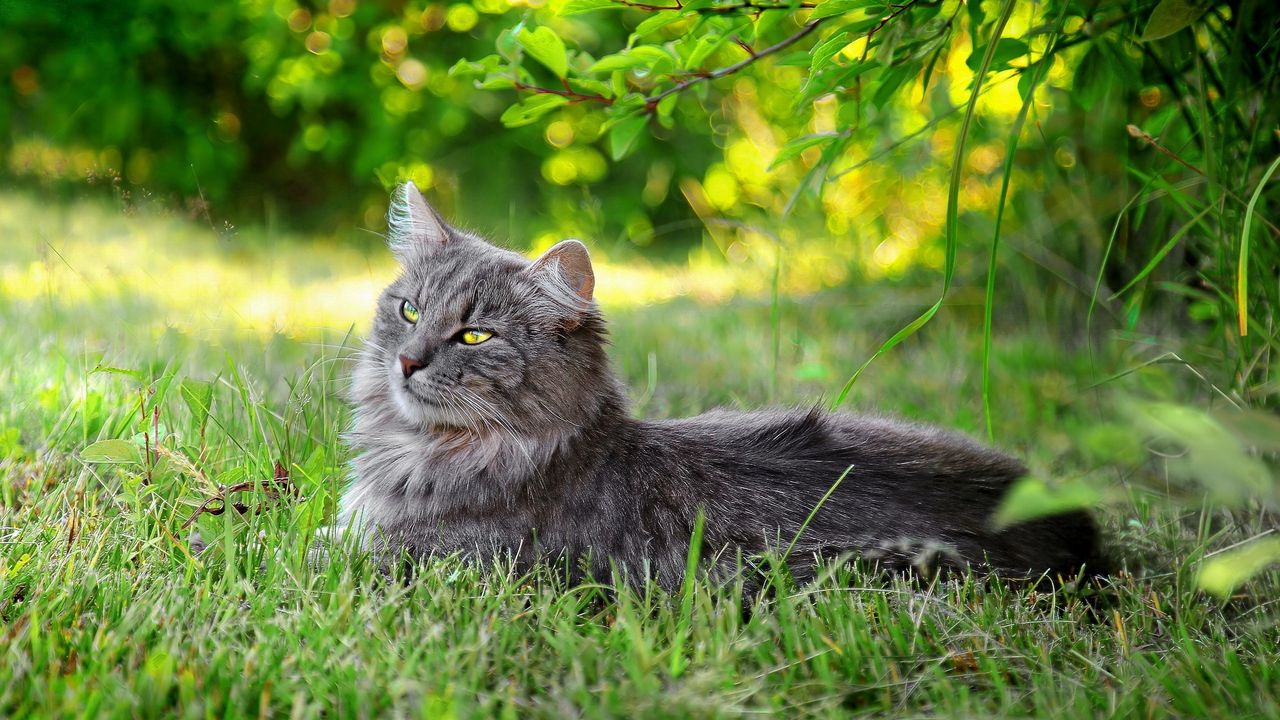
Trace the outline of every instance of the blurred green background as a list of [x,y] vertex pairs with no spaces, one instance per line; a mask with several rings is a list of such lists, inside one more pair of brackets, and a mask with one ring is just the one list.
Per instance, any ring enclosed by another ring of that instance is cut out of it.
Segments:
[[[1264,404],[1275,404],[1276,225],[1265,214],[1277,191],[1261,177],[1277,154],[1276,13],[1269,3],[1130,0],[1015,2],[1003,19],[1000,2],[907,2],[900,5],[847,0],[776,5],[729,2],[623,6],[580,0],[481,0],[469,3],[259,0],[216,2],[0,2],[0,170],[9,183],[48,198],[109,197],[123,210],[182,214],[227,235],[247,226],[298,230],[354,245],[375,243],[391,184],[413,178],[448,217],[519,247],[541,248],[567,235],[588,239],[601,255],[625,263],[652,261],[698,268],[710,298],[770,289],[803,292],[875,282],[937,287],[950,254],[960,288],[983,286],[989,264],[1000,277],[983,295],[1003,320],[1053,324],[1075,339],[1097,319],[1104,329],[1198,338],[1231,387]],[[811,16],[826,23],[787,48],[708,82],[706,77],[806,28]],[[632,124],[638,99],[691,78],[695,83]],[[528,40],[546,28],[560,59],[548,65]],[[503,112],[532,100],[560,100],[519,122]],[[965,106],[976,79],[984,84],[971,112]],[[996,44],[985,73],[974,72],[992,43]],[[956,141],[963,128],[967,145],[957,168]],[[639,299],[669,296],[672,290],[642,290]],[[956,226],[946,232],[948,202],[955,204]]]

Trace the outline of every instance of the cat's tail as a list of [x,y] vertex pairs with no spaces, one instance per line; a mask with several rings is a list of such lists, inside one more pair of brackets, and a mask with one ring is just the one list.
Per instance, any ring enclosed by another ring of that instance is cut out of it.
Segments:
[[1073,511],[1025,522],[995,531],[989,543],[987,555],[988,561],[998,574],[1007,575],[1025,574],[1031,576],[1041,575],[1052,581],[1065,582],[1079,577],[1092,578],[1107,576],[1115,571],[1114,565],[1103,549],[1099,530],[1092,516],[1084,511]]

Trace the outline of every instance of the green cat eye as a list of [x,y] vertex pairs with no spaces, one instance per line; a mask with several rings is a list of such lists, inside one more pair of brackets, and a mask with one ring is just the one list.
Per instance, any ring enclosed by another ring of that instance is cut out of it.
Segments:
[[468,345],[476,345],[485,342],[493,336],[493,333],[487,331],[476,329],[466,329],[459,336],[462,343]]
[[416,324],[420,318],[420,312],[412,303],[407,300],[404,300],[401,305],[400,312],[404,319],[412,324]]

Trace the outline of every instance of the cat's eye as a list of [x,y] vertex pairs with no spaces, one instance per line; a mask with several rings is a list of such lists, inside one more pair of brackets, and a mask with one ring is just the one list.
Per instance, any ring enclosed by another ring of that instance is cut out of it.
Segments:
[[407,300],[404,300],[401,305],[400,312],[403,318],[412,324],[416,324],[420,318],[420,312],[412,303]]
[[464,344],[469,345],[477,345],[486,341],[492,337],[493,333],[486,331],[472,328],[462,331],[459,336],[460,341]]

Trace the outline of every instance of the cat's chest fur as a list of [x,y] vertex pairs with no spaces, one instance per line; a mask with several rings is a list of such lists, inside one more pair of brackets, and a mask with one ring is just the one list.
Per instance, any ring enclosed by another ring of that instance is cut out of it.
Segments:
[[527,495],[530,482],[551,453],[548,445],[510,436],[496,430],[473,430],[453,428],[426,429],[405,425],[387,429],[384,422],[375,428],[358,421],[352,435],[360,455],[354,460],[355,477],[342,500],[337,524],[345,530],[358,532],[365,547],[371,546],[380,536],[397,543],[430,544],[434,550],[470,550],[483,536],[496,541],[503,535],[502,544],[517,544],[529,527]]

